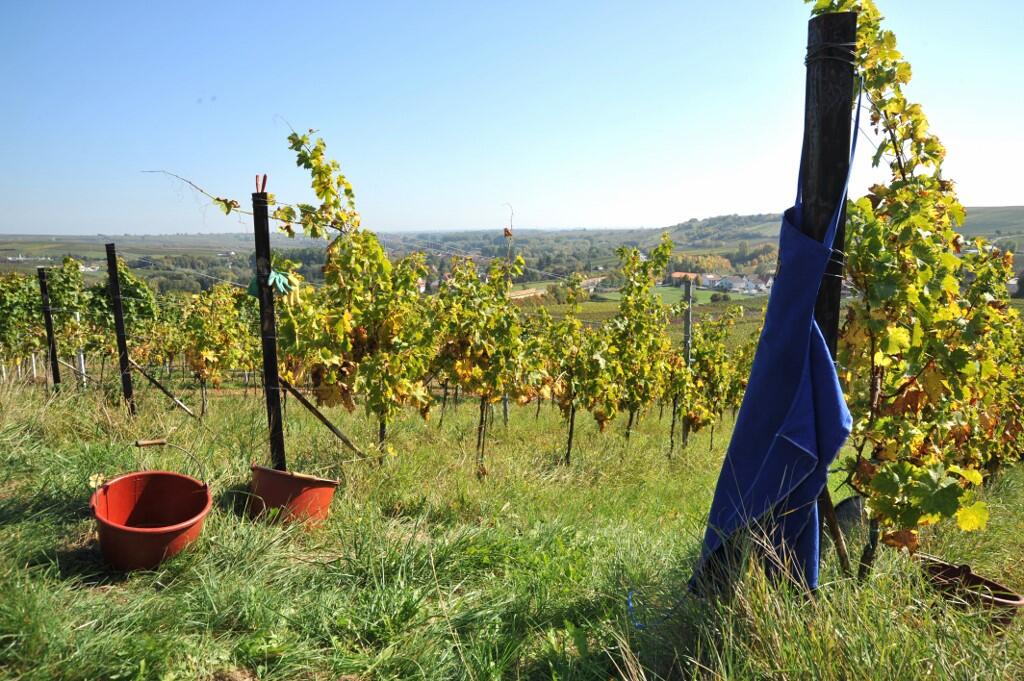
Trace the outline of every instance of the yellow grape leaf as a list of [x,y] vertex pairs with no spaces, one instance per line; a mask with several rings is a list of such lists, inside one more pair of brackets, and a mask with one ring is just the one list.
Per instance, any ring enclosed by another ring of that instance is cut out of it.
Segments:
[[984,502],[977,502],[969,506],[961,508],[955,514],[958,525],[962,530],[967,531],[983,530],[986,526],[990,516],[987,506]]
[[892,461],[896,460],[899,449],[899,444],[894,441],[888,441],[883,448],[876,453],[877,458],[884,461]]
[[947,322],[957,317],[959,313],[959,307],[953,303],[947,305],[936,310],[933,316],[933,322]]
[[891,326],[886,330],[886,335],[882,342],[881,347],[884,352],[888,354],[896,354],[910,347],[911,341],[911,337],[910,333],[907,329],[897,326]]
[[957,465],[952,465],[948,467],[948,471],[959,475],[968,481],[975,485],[981,485],[983,480],[981,472],[975,469],[968,468],[964,469]]
[[933,368],[928,368],[922,375],[921,382],[930,400],[935,401],[942,397],[946,390],[947,386],[941,374]]
[[941,285],[942,289],[947,293],[951,295],[955,295],[959,293],[960,285],[956,277],[947,274],[942,280]]
[[959,270],[962,264],[961,260],[953,253],[949,252],[945,252],[940,254],[939,258],[941,262],[947,269],[955,271]]
[[913,326],[912,334],[911,339],[911,343],[914,347],[922,344],[924,337],[924,331],[920,323],[915,322]]

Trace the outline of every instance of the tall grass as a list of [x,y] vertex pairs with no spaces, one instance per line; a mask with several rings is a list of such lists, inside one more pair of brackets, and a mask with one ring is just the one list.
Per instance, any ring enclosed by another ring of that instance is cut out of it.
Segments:
[[[515,409],[507,430],[496,419],[487,479],[478,483],[473,474],[474,409],[466,402],[445,416],[443,427],[410,417],[391,429],[396,456],[379,465],[356,461],[293,401],[288,404],[286,432],[292,469],[341,478],[330,520],[315,529],[252,522],[239,513],[250,462],[267,460],[264,407],[254,396],[214,396],[205,427],[174,410],[153,391],[142,391],[139,416],[133,420],[97,393],[72,391],[50,399],[40,389],[2,387],[0,391],[0,677],[15,679],[593,679],[791,679],[1024,678],[1024,636],[1021,624],[1002,634],[989,630],[984,615],[951,607],[929,590],[907,559],[887,551],[866,585],[841,579],[831,554],[826,556],[822,588],[814,598],[771,583],[752,565],[729,602],[706,602],[684,596],[728,432],[728,417],[712,451],[706,431],[691,439],[689,448],[667,460],[667,424],[649,413],[627,444],[617,422],[603,435],[581,419],[572,467],[556,465],[566,432],[556,410]],[[198,543],[156,570],[125,575],[109,571],[100,559],[88,506],[90,475],[112,475],[142,467],[204,472],[217,501]],[[942,526],[924,538],[924,549],[972,565],[1019,590],[1023,587],[1024,470],[1004,475],[987,493],[994,517],[988,531],[967,536]],[[376,426],[361,415],[330,412],[344,430],[370,443]],[[135,450],[133,439],[161,436],[195,453],[199,466],[171,448]],[[653,625],[639,632],[626,616],[625,597],[631,588],[637,592],[638,616]]]

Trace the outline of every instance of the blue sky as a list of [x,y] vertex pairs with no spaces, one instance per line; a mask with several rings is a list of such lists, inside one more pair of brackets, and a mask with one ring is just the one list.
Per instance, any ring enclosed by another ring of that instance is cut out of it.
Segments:
[[[521,2],[125,3],[8,2],[0,19],[0,74],[5,94],[0,110],[0,182],[5,202],[0,233],[150,233],[248,230],[248,224],[221,215],[191,191],[168,178],[139,172],[161,168],[186,176],[215,193],[247,200],[256,172],[270,173],[269,189],[288,202],[309,199],[308,182],[286,148],[287,127],[319,129],[354,184],[366,227],[383,230],[489,228],[505,223],[511,202],[518,225],[533,227],[660,227],[693,217],[782,210],[792,198],[799,149],[807,7],[799,0],[735,0],[731,2]],[[949,150],[947,169],[968,205],[1024,205],[1018,160],[1024,155],[1024,6],[1015,0],[878,0],[916,75],[909,94],[921,103]],[[854,192],[862,192],[872,178],[865,145],[854,176]]]

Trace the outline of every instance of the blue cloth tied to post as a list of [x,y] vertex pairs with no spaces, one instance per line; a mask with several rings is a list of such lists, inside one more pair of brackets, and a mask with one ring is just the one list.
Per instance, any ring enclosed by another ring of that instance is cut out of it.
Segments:
[[[770,569],[783,569],[795,580],[813,590],[819,583],[819,530],[817,500],[827,482],[828,469],[851,431],[852,422],[830,353],[813,313],[821,281],[833,252],[833,244],[846,196],[846,185],[821,243],[802,232],[802,199],[799,186],[795,205],[783,214],[779,244],[779,265],[769,298],[764,326],[759,340],[748,383],[712,503],[700,561],[692,584],[697,585],[715,561],[728,560],[726,543],[746,530],[766,541]],[[859,127],[855,123],[851,165]]]

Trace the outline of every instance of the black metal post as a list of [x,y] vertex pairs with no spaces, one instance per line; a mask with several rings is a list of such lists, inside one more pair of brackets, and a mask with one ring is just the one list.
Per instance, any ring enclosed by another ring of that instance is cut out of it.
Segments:
[[46,269],[40,266],[37,270],[39,282],[43,315],[47,339],[49,360],[54,388],[58,388],[61,382],[57,346],[53,327],[52,314],[48,290]]
[[107,258],[109,285],[109,292],[115,324],[115,329],[119,358],[119,368],[123,395],[130,414],[134,416],[137,412],[135,401],[128,353],[118,270],[118,263],[115,244],[110,243],[105,245]]
[[281,386],[279,381],[276,336],[276,328],[273,293],[269,281],[271,262],[268,208],[268,195],[264,192],[252,193],[255,246],[255,266],[259,301],[265,394],[272,464],[276,470],[287,470],[281,404]]
[[[849,154],[851,138],[851,112],[854,95],[855,67],[852,56],[857,30],[857,13],[847,12],[821,15],[810,20],[808,34],[804,139],[804,169],[802,181],[803,211],[803,232],[822,241],[834,211],[842,199],[849,169]],[[835,356],[838,332],[845,237],[845,204],[840,209],[840,219],[833,247],[835,251],[819,290],[815,315],[831,353]]]
[[684,321],[684,339],[685,359],[688,367],[691,362],[692,342],[692,307],[693,303],[692,290],[692,280],[687,278],[684,284],[685,288],[685,297],[687,306]]
[[[852,57],[857,35],[857,13],[846,12],[820,15],[810,20],[808,28],[805,110],[801,189],[803,200],[803,232],[820,241],[824,239],[830,220],[839,205],[840,216],[831,257],[816,300],[815,315],[833,359],[836,355],[845,240],[845,205],[843,192],[848,178],[851,135],[851,110],[854,99],[855,64]],[[827,486],[819,498],[819,508],[830,532],[844,573],[852,574],[845,540],[837,524],[834,506]]]

